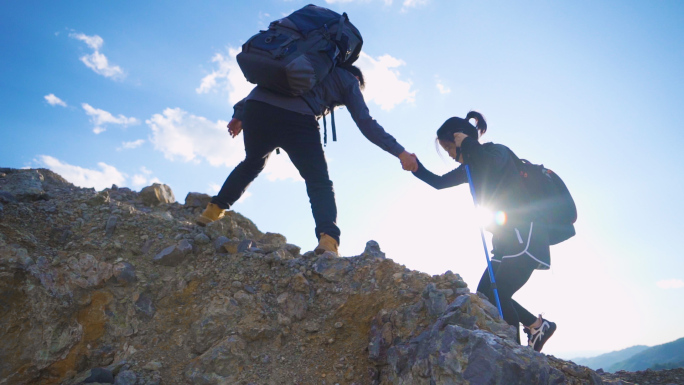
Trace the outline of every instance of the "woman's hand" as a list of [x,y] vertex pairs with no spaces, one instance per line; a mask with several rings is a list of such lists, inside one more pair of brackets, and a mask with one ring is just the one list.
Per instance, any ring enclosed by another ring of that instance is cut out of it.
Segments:
[[415,154],[409,153],[405,151],[398,155],[401,162],[402,167],[404,170],[414,172],[418,170],[418,167],[417,158]]
[[239,135],[242,130],[242,124],[241,120],[232,117],[231,121],[227,125],[230,135],[234,138]]
[[461,147],[461,145],[464,139],[467,138],[467,135],[462,132],[456,132],[458,133],[454,133],[454,141],[456,148]]

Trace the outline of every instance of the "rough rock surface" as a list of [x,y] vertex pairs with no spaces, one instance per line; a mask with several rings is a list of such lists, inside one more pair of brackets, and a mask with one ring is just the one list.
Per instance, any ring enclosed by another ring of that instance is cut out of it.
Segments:
[[144,204],[151,206],[155,206],[161,204],[167,204],[175,202],[175,197],[170,187],[164,184],[154,183],[153,185],[143,188],[140,193],[140,197]]
[[[228,212],[225,218],[204,228],[192,224],[202,205],[144,202],[140,194],[117,186],[98,192],[73,186],[51,171],[0,169],[0,336],[0,384],[62,384],[105,383],[146,385],[161,384],[572,384],[631,383],[630,373],[601,375],[585,367],[534,352],[514,343],[514,330],[497,318],[497,310],[479,295],[471,293],[459,275],[449,272],[436,277],[410,270],[387,259],[377,242],[369,241],[361,254],[343,259],[327,253],[319,256],[291,244],[280,234],[262,233],[251,221],[235,212]],[[681,373],[667,377],[681,379]]]

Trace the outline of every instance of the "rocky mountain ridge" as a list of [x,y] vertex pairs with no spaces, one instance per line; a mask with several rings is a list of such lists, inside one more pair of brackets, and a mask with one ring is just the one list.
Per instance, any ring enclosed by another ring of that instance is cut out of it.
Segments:
[[387,258],[376,242],[370,240],[360,255],[342,258],[327,253],[319,256],[288,243],[283,235],[261,232],[250,220],[235,212],[203,229],[192,222],[207,202],[208,195],[190,193],[183,204],[176,203],[169,186],[155,184],[137,192],[115,186],[101,191],[76,187],[48,169],[0,169],[0,384],[57,384],[112,383],[121,385],[192,384],[574,384],[630,383],[618,375],[604,376],[584,367],[535,352],[514,342],[514,329],[498,319],[496,308],[470,290],[458,274],[450,272],[437,276],[409,270]]

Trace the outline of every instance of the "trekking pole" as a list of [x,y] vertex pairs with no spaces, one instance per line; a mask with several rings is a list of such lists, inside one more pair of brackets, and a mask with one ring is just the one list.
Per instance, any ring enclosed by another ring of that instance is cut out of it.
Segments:
[[[491,286],[492,286],[497,306],[501,319],[503,319],[503,315],[496,284],[494,274],[488,253],[487,246],[482,225],[479,226],[482,241],[487,262],[488,270],[490,278]],[[466,172],[470,188],[471,193],[475,207],[477,208],[478,206],[475,194],[474,185],[471,176],[470,170],[468,165],[465,165]]]

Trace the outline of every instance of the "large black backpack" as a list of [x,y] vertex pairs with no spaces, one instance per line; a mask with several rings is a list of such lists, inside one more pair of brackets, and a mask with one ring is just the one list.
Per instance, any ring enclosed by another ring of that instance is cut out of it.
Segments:
[[515,162],[524,185],[529,195],[529,209],[538,218],[542,219],[549,228],[549,240],[551,245],[559,243],[575,235],[574,223],[577,219],[577,210],[573,199],[563,180],[553,171],[544,167],[519,158],[511,151],[512,156]]
[[363,42],[361,35],[357,29],[350,23],[346,13],[341,15],[329,9],[312,5],[308,5],[282,19],[272,22],[267,30],[261,31],[249,39],[242,47],[242,52],[237,55],[237,61],[246,79],[250,82],[279,93],[291,96],[299,96],[310,90],[331,72],[336,65],[353,63],[359,56]]

